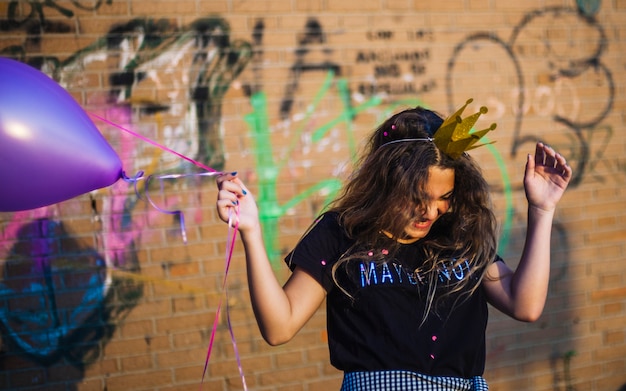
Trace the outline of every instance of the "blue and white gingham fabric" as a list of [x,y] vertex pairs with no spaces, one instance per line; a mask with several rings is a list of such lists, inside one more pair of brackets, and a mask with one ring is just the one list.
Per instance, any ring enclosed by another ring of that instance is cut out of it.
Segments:
[[346,372],[344,375],[341,391],[488,391],[488,386],[484,378],[480,376],[469,378],[430,376],[408,371],[372,371],[370,372]]

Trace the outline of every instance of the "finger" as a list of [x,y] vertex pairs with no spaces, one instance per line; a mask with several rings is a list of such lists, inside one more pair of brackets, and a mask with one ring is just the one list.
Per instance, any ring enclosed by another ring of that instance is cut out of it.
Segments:
[[544,166],[550,168],[556,168],[557,162],[556,154],[555,156],[552,151],[546,151],[546,153],[544,161]]
[[235,179],[224,183],[223,189],[233,192],[237,197],[241,197],[245,196],[249,193],[248,192],[243,184],[239,179],[235,178]]
[[237,205],[237,200],[235,200],[227,198],[221,198],[217,200],[216,204],[219,210],[220,209],[227,209],[233,207]]
[[536,150],[537,158],[535,159],[537,164],[542,165],[549,168],[555,168],[559,165],[559,161],[558,156],[560,156],[553,148],[546,144],[542,143],[537,143],[537,148]]
[[566,165],[563,170],[562,174],[561,174],[563,178],[567,180],[569,182],[573,176],[573,172],[572,168],[568,165]]
[[224,173],[220,175],[216,176],[216,182],[218,186],[219,187],[220,187],[222,183],[233,180],[236,176],[237,174],[236,170],[235,172],[228,173]]
[[230,191],[226,190],[220,190],[218,193],[218,203],[222,202],[220,201],[225,201],[231,205],[237,205],[238,203],[238,198],[236,194]]
[[244,196],[248,194],[249,192],[249,191],[243,182],[237,177],[238,178],[234,178],[232,182],[238,184],[241,190],[241,194],[240,195]]
[[236,207],[231,200],[227,199],[219,199],[216,204],[217,208],[217,213],[220,219],[225,222],[228,222],[234,211]]
[[534,158],[532,154],[528,154],[527,157],[526,167],[525,172],[525,177],[527,178],[531,178],[531,177],[534,172],[536,164],[536,157],[537,153],[536,153]]
[[559,170],[562,177],[569,180],[569,178],[571,178],[573,172],[571,167],[568,164],[565,158],[565,157],[560,154],[557,153],[556,158],[557,164],[556,169]]
[[543,143],[539,142],[536,145],[534,159],[534,165],[544,165],[545,161],[546,152],[545,151],[545,146]]
[[228,191],[234,194],[239,197],[242,197],[248,194],[248,191],[243,183],[239,178],[230,176],[232,177],[227,178],[223,178],[218,184],[218,189]]
[[555,153],[554,158],[554,166],[555,168],[564,167],[566,164],[564,157],[558,153]]

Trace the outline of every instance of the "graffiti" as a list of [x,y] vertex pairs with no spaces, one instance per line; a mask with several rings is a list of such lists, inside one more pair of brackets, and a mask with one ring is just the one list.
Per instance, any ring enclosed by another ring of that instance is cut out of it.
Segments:
[[222,19],[205,19],[192,24],[192,29],[200,40],[200,49],[193,58],[192,69],[198,69],[197,75],[194,79],[192,95],[198,117],[199,141],[197,160],[219,170],[223,168],[224,160],[224,153],[219,134],[219,125],[221,121],[221,115],[222,99],[231,84],[245,67],[251,56],[249,43],[242,41],[236,41],[231,45],[229,38],[229,25]]
[[[419,96],[436,88],[438,83],[432,78],[425,78],[428,73],[428,64],[432,59],[431,49],[427,47],[420,47],[409,49],[392,49],[390,44],[396,39],[401,39],[396,32],[386,29],[366,31],[365,38],[374,44],[370,48],[357,50],[355,56],[355,68],[360,73],[368,75],[367,80],[358,82],[355,88],[358,94],[365,97],[378,96],[384,96],[392,100],[396,97],[403,95]],[[434,38],[433,32],[429,30],[420,29],[407,31],[407,37],[410,41],[418,43],[431,42]],[[382,47],[377,45],[378,41],[386,44]]]
[[[65,86],[79,86],[86,82],[84,72],[91,65],[97,63],[117,63],[109,78],[109,95],[104,103],[111,105],[132,105],[133,109],[145,114],[152,114],[169,111],[178,115],[182,114],[181,101],[185,94],[190,101],[188,111],[196,122],[187,124],[192,135],[194,152],[188,154],[197,160],[218,170],[224,167],[224,154],[219,128],[223,96],[251,58],[250,43],[239,40],[230,41],[230,26],[222,18],[212,17],[197,20],[183,29],[176,28],[170,21],[139,18],[120,25],[113,26],[105,36],[63,60],[53,57],[29,57],[28,63],[44,71]],[[163,100],[143,97],[136,91],[148,82],[163,87],[173,82],[173,91]],[[25,48],[3,48],[2,53],[25,52]],[[187,53],[191,50],[190,59],[174,53]],[[180,128],[169,131],[180,134]],[[155,68],[164,70],[155,73]],[[169,66],[162,61],[172,62]],[[169,57],[163,53],[173,53]],[[178,78],[171,80],[172,75]]]
[[[550,7],[528,12],[514,28],[508,40],[489,32],[472,33],[456,46],[448,63],[445,83],[449,109],[453,110],[459,99],[455,94],[462,84],[467,91],[467,82],[462,75],[469,68],[476,73],[477,83],[472,85],[475,90],[473,97],[491,107],[489,115],[509,128],[512,136],[509,152],[512,160],[539,141],[547,143],[564,152],[575,173],[571,186],[576,187],[585,179],[603,181],[600,166],[618,164],[603,158],[612,136],[612,127],[604,122],[614,106],[615,90],[612,72],[602,61],[607,51],[608,42],[602,27],[593,17],[600,2],[578,2],[580,8]],[[567,277],[570,266],[568,228],[556,220],[553,226],[552,248],[559,250],[552,254],[550,288],[547,307],[555,303],[564,308],[559,298],[568,296],[568,292],[558,292],[566,286],[561,281]],[[555,358],[555,352],[572,348],[564,345],[568,339],[560,341],[549,341],[542,353],[539,349],[533,354],[551,357],[555,389],[572,389],[573,377],[571,372],[572,350]],[[513,223],[523,221],[523,217],[513,209],[511,197],[521,187],[513,187],[510,182],[501,190],[506,199],[507,211],[503,229],[511,253],[521,252],[523,235]],[[547,319],[539,327],[561,330],[563,336],[570,335],[572,325],[560,321],[557,325]],[[602,99],[592,105],[585,102],[582,90]],[[535,117],[552,124],[546,129],[539,129],[531,122]],[[577,47],[575,43],[577,34],[584,34],[588,41],[584,47]],[[507,348],[495,345],[490,355],[504,355]],[[564,39],[555,31],[559,29],[576,31]],[[503,176],[507,172],[504,164],[498,165]]]
[[[123,279],[114,279],[107,270],[106,261],[99,251],[75,240],[62,223],[42,218],[20,227],[14,238],[3,238],[4,244],[9,239],[14,243],[4,256],[0,297],[3,304],[0,308],[0,325],[4,343],[12,346],[34,360],[44,364],[50,364],[64,358],[77,367],[82,368],[99,357],[101,349],[111,337],[114,330],[113,321],[123,317],[141,295],[142,284],[129,284]],[[131,265],[126,265],[125,270],[137,269],[136,258]]]
[[[43,35],[50,33],[65,34],[72,33],[79,34],[75,29],[76,25],[63,21],[56,20],[59,13],[65,20],[75,17],[75,10],[81,10],[94,11],[98,9],[104,4],[110,5],[113,0],[106,0],[106,4],[101,0],[86,2],[71,0],[71,7],[68,6],[68,2],[63,2],[52,0],[10,0],[6,7],[6,18],[0,18],[0,32],[5,32],[21,30],[27,33],[25,38],[20,42],[0,49],[0,55],[9,56],[31,65],[39,69],[44,69],[49,66],[56,67],[59,59],[38,55],[29,54],[35,52],[39,52]],[[45,17],[48,13],[52,14],[50,18]]]
[[[46,19],[45,11],[51,11],[62,15],[67,18],[72,18],[75,14],[73,10],[64,4],[68,2],[63,2],[51,0],[33,0],[19,1],[13,0],[8,2],[6,20],[0,20],[0,31],[7,31],[22,28],[26,25],[32,25],[29,29],[36,28],[40,29],[40,32],[46,31],[50,31],[48,28],[55,25]],[[71,5],[78,9],[91,11],[99,9],[103,4],[103,0],[90,1],[85,4],[82,1],[72,0]],[[112,0],[106,0],[107,5],[112,3]]]
[[416,29],[418,30],[413,30],[407,31],[407,38],[411,41],[417,41],[430,42],[434,41],[434,34],[432,30],[424,29]]
[[572,361],[577,356],[577,352],[574,350],[568,350],[564,352],[555,352],[550,359],[550,365],[554,374],[553,383],[553,390],[558,391],[574,391],[577,389],[575,385],[576,383],[574,374],[572,372]]
[[[286,161],[275,162],[272,153],[272,145],[268,131],[271,127],[267,120],[267,100],[264,93],[257,93],[250,98],[254,110],[245,119],[254,137],[255,143],[255,149],[263,152],[255,154],[257,176],[259,188],[258,200],[260,219],[263,227],[264,241],[270,258],[274,263],[280,259],[281,251],[277,246],[279,219],[290,211],[294,206],[315,194],[323,194],[325,198],[324,204],[331,200],[340,188],[341,181],[334,178],[323,180],[282,204],[280,204],[277,194],[278,177],[282,168],[284,168]],[[329,122],[313,130],[313,143],[318,142],[330,128],[342,122],[349,122],[354,115],[378,103],[375,98],[357,107],[344,106],[342,113]],[[345,81],[339,85],[343,94],[347,94]],[[328,84],[320,89],[322,95],[328,90]],[[328,80],[331,81],[334,77],[334,73],[328,72]]]
[[[478,68],[482,63],[487,70],[491,59],[500,58],[498,77],[508,77],[516,83],[510,96],[496,89],[483,88],[475,93],[483,97],[479,100],[488,102],[499,109],[495,111],[500,117],[509,116],[513,119],[513,141],[510,152],[514,158],[522,147],[540,140],[556,146],[565,151],[569,161],[575,166],[572,186],[578,185],[587,173],[592,158],[598,155],[598,151],[591,151],[591,139],[596,137],[596,130],[612,110],[615,94],[615,88],[612,73],[601,61],[607,47],[607,39],[603,29],[593,18],[581,16],[579,10],[560,7],[551,7],[528,13],[514,29],[508,41],[490,33],[476,33],[469,36],[456,47],[448,63],[446,79],[446,89],[451,110],[456,102],[454,94],[455,84],[460,82],[454,74],[460,60],[474,62]],[[575,41],[569,41],[569,46],[564,47],[553,44],[549,37],[552,26],[571,26],[577,30],[584,30],[586,36],[594,36],[595,40],[581,51],[570,50]],[[569,137],[557,140],[549,133],[530,133],[523,128],[524,119],[531,108],[540,116],[551,116],[555,126],[566,129]],[[604,104],[582,109],[577,93],[578,88],[593,89],[598,95],[605,96]],[[528,81],[535,72],[546,73],[545,84],[531,86]],[[526,31],[542,28],[546,31],[543,39],[533,41]],[[537,58],[542,59],[538,70]]]
[[[245,67],[251,56],[249,43],[237,40],[230,42],[229,25],[222,18],[205,18],[196,21],[181,31],[172,26],[168,20],[134,19],[125,24],[113,27],[105,37],[64,62],[59,68],[65,73],[81,69],[94,59],[95,53],[104,52],[107,58],[118,58],[118,70],[110,76],[110,91],[109,104],[127,104],[147,115],[170,111],[173,116],[182,114],[181,101],[188,93],[189,105],[188,111],[195,119],[195,123],[187,123],[195,151],[180,151],[217,170],[223,169],[224,155],[219,129],[223,97],[233,81]],[[142,98],[136,93],[142,84],[151,83],[157,86],[164,86],[173,83],[173,90],[163,101],[150,98]],[[181,135],[185,131],[178,125],[173,125],[175,129],[168,129],[169,134]],[[182,57],[190,50],[189,58]],[[162,70],[155,73],[154,68]]]
[[[0,297],[3,303],[0,319],[4,355],[0,357],[0,364],[18,354],[46,366],[65,360],[81,371],[99,357],[117,327],[142,296],[144,279],[140,275],[137,247],[145,227],[161,216],[158,211],[143,211],[135,191],[122,182],[90,196],[95,248],[78,243],[74,233],[66,231],[62,213],[54,206],[36,211],[12,214],[4,225]],[[221,105],[225,93],[251,57],[249,43],[230,39],[229,25],[221,18],[198,19],[186,28],[178,29],[167,20],[135,19],[112,27],[107,34],[67,58],[19,56],[31,50],[38,40],[25,41],[21,47],[13,46],[3,49],[2,53],[17,53],[19,58],[41,69],[67,88],[87,86],[91,68],[109,70],[108,87],[87,97],[86,104],[96,106],[102,116],[152,138],[162,138],[169,147],[214,167],[222,168],[224,161],[224,153],[220,135]],[[101,126],[120,156],[125,170],[191,170],[178,160],[153,152],[134,138]],[[164,201],[168,208],[182,202],[199,208],[200,198],[187,199],[174,195]],[[156,99],[142,94],[145,85],[155,86],[168,94]],[[71,200],[63,205],[73,205],[81,200]],[[179,183],[170,186],[187,186],[192,183]]]
[[[305,143],[313,145],[323,143],[337,126],[343,125],[349,148],[349,155],[354,156],[356,147],[351,127],[354,117],[360,112],[380,103],[375,97],[355,107],[352,105],[346,80],[340,77],[340,68],[327,59],[319,63],[305,61],[305,56],[311,52],[310,44],[321,44],[325,42],[324,34],[320,24],[315,19],[309,19],[306,24],[304,33],[299,40],[301,47],[296,50],[296,60],[291,69],[290,78],[280,108],[280,117],[284,120],[290,118],[294,100],[294,96],[304,72],[320,71],[325,74],[323,83],[315,93],[313,102],[306,105],[307,111],[299,120],[300,125],[289,135],[294,140],[301,140]],[[263,227],[264,241],[270,258],[274,263],[280,259],[281,250],[278,246],[278,226],[280,218],[287,214],[296,205],[315,194],[322,194],[325,200],[323,204],[332,199],[338,190],[341,182],[335,178],[323,180],[281,204],[279,200],[277,189],[279,176],[289,162],[296,147],[295,143],[290,144],[282,157],[276,160],[271,136],[273,128],[269,121],[267,98],[260,85],[261,77],[255,77],[255,85],[247,87],[247,91],[256,91],[249,96],[253,111],[244,117],[253,136],[255,163],[258,185],[258,199],[260,218]],[[311,117],[318,109],[320,102],[330,94],[334,86],[342,104],[341,110],[327,122],[311,127]],[[259,72],[258,62],[262,61],[263,21],[257,21],[254,38],[255,46],[255,57],[252,67]],[[322,52],[329,53],[322,48]]]
[[592,17],[596,15],[600,8],[601,4],[601,0],[576,0],[576,3],[581,14],[587,17]]
[[[295,52],[295,60],[290,70],[290,81],[287,85],[283,99],[280,108],[280,115],[283,120],[288,118],[292,110],[294,96],[298,89],[299,83],[304,72],[319,71],[331,71],[339,77],[341,74],[341,69],[339,65],[327,59],[333,53],[328,49],[321,46],[327,41],[321,25],[316,19],[309,19],[306,24],[304,33],[300,35],[297,49]],[[305,59],[313,49],[315,44],[322,47],[321,51],[325,58],[319,62],[309,61],[308,63]]]
[[376,40],[390,40],[394,37],[394,32],[390,30],[379,30],[375,31],[368,31],[366,34],[366,38],[371,41]]
[[[280,108],[280,118],[290,124],[296,117],[301,124],[289,133],[290,139],[302,141],[304,151],[309,150],[312,145],[332,142],[332,129],[341,124],[345,127],[345,134],[349,149],[348,159],[356,156],[356,148],[352,128],[352,123],[357,113],[375,107],[388,112],[400,105],[409,103],[405,101],[392,100],[386,108],[381,106],[383,95],[417,93],[414,82],[405,83],[397,90],[389,84],[379,84],[366,92],[365,84],[357,85],[359,106],[353,106],[347,80],[341,77],[341,68],[329,59],[331,51],[321,46],[327,41],[320,22],[309,18],[298,41],[299,46],[295,53],[295,59]],[[281,204],[277,193],[278,179],[296,149],[296,143],[292,142],[282,158],[276,160],[271,135],[273,130],[285,126],[280,124],[273,127],[270,123],[266,97],[261,86],[260,64],[263,53],[262,47],[264,23],[261,19],[256,23],[253,38],[254,46],[252,50],[254,54],[252,66],[255,76],[255,83],[246,86],[253,110],[245,119],[253,136],[256,164],[256,179],[259,185],[258,198],[260,218],[263,225],[264,241],[271,260],[276,263],[283,251],[278,246],[278,222],[297,204],[317,194],[324,194],[323,205],[333,198],[342,183],[337,179],[323,180]],[[400,63],[410,64],[413,74],[420,75],[426,72],[426,63],[430,58],[430,52],[427,48],[408,51],[390,52],[385,50],[377,51],[358,51],[356,63],[371,66],[377,78],[397,78],[400,74]],[[305,112],[297,116],[293,114],[294,97],[304,72],[326,71],[326,77],[318,90],[313,93],[313,101],[304,105]],[[314,126],[312,116],[318,109],[320,102],[331,95],[333,85],[342,104],[342,110],[324,123]],[[368,40],[391,40],[394,36],[393,32],[380,30],[367,32]],[[417,30],[409,32],[413,40],[432,40],[432,31]],[[314,49],[323,55],[321,61],[306,60]],[[419,90],[426,91],[435,86],[434,81],[428,81]],[[413,98],[411,104],[416,104]]]

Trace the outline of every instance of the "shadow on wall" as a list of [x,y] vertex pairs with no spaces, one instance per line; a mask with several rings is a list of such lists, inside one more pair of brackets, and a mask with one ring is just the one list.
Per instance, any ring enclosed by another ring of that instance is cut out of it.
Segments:
[[[40,219],[29,222],[21,227],[9,252],[3,261],[0,277],[0,328],[2,339],[2,350],[0,354],[0,373],[4,372],[4,380],[11,389],[28,385],[47,384],[60,380],[73,382],[82,379],[85,367],[97,360],[114,333],[117,325],[137,303],[143,292],[143,285],[135,281],[114,276],[101,254],[96,250],[80,242],[67,231],[62,223],[46,219]],[[132,261],[128,259],[126,271],[135,273],[138,269],[138,261],[133,248]],[[47,370],[33,371],[34,366],[43,367]]]

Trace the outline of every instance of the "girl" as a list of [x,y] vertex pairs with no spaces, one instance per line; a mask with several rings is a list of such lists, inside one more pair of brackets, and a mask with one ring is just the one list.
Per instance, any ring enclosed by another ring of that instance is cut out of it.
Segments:
[[[218,176],[217,214],[226,222],[238,207],[238,227],[245,250],[249,288],[254,312],[263,337],[271,346],[288,342],[311,317],[325,299],[327,307],[327,324],[331,364],[345,373],[341,390],[488,390],[484,377],[487,302],[518,321],[534,321],[541,315],[546,299],[550,265],[550,234],[555,209],[573,174],[565,159],[548,146],[538,142],[534,156],[528,156],[524,178],[525,191],[528,202],[528,224],[526,240],[519,264],[514,272],[496,253],[496,220],[491,208],[487,184],[474,160],[451,140],[450,134],[457,131],[457,117],[463,109],[446,121],[430,110],[417,107],[398,113],[387,120],[371,135],[366,151],[339,196],[317,220],[285,259],[293,273],[283,287],[278,283],[264,248],[256,204],[251,194],[235,173]],[[467,131],[478,117],[478,112],[468,122]]]

